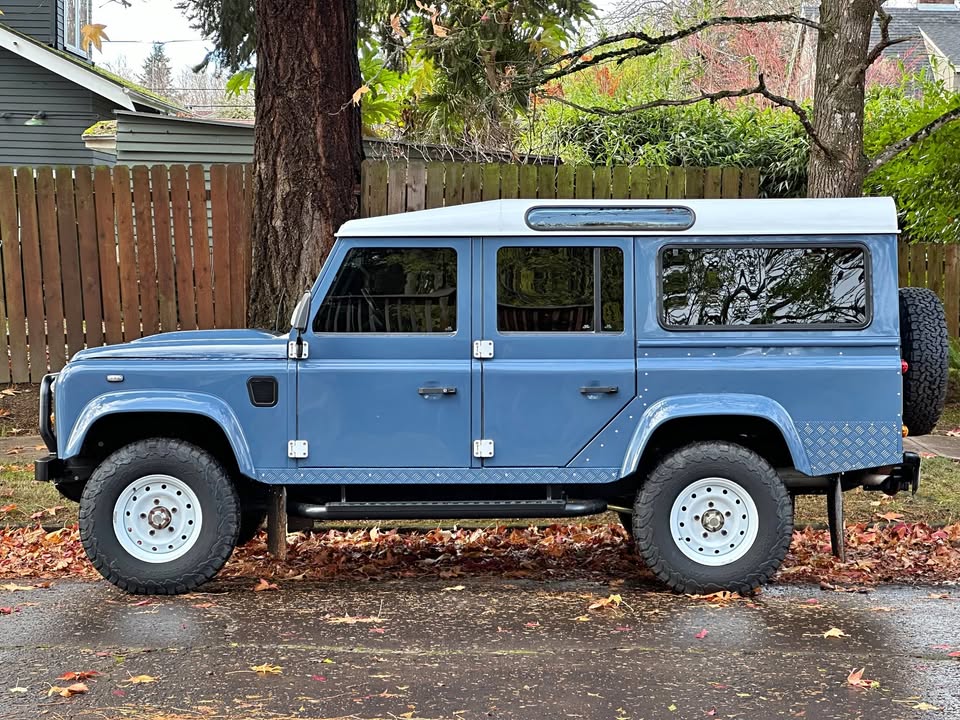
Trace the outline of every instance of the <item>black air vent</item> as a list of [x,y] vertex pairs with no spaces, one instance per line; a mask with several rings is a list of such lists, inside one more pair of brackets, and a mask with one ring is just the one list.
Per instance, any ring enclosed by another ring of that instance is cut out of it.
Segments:
[[272,407],[276,405],[278,400],[278,387],[276,378],[272,377],[253,377],[249,379],[247,384],[250,398],[253,405],[259,407]]

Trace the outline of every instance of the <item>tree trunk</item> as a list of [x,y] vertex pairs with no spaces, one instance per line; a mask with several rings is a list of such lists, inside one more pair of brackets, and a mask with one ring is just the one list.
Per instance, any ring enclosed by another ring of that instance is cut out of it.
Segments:
[[816,134],[830,151],[829,155],[812,143],[808,171],[808,197],[848,197],[861,195],[866,171],[866,161],[863,149],[863,137],[866,61],[875,6],[872,0],[823,0],[820,5],[820,23],[825,28],[818,33],[814,95],[813,124]]
[[253,252],[248,320],[251,327],[287,329],[289,314],[300,295],[311,286],[341,224],[358,215],[362,146],[359,110],[350,99],[361,83],[357,47],[357,0],[256,0],[257,46],[254,172]]

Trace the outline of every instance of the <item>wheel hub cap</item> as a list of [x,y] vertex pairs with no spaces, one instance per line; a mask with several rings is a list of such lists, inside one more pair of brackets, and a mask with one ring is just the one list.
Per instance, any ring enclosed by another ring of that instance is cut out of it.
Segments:
[[114,534],[123,549],[136,559],[151,563],[163,563],[172,561],[186,554],[196,543],[202,527],[202,514],[197,496],[188,484],[170,475],[153,474],[142,477],[128,485],[119,496],[114,506],[113,517]]
[[756,505],[749,493],[738,483],[725,478],[711,477],[695,481],[681,491],[671,508],[670,527],[674,543],[685,556],[700,564],[710,566],[723,566],[737,561],[749,551],[756,539],[759,526],[759,517]]
[[724,526],[724,518],[722,513],[715,509],[711,509],[702,514],[701,525],[709,532],[717,532]]

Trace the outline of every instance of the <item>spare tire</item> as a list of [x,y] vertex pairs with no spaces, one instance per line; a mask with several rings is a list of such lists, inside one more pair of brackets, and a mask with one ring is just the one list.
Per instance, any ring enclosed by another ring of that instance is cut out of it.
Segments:
[[911,435],[927,435],[933,430],[944,408],[948,383],[949,351],[946,321],[943,307],[938,297],[933,291],[923,288],[901,288],[899,292],[899,304],[901,353],[908,366],[903,378],[903,422]]

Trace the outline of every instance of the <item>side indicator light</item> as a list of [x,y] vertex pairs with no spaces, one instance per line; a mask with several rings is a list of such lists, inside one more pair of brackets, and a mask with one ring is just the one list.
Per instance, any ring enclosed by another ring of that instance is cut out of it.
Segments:
[[902,425],[902,437],[906,438],[907,437],[909,433],[908,428],[906,425]]
[[901,363],[901,370],[902,374],[906,374],[908,372],[909,366],[907,362],[908,361],[902,360]]

